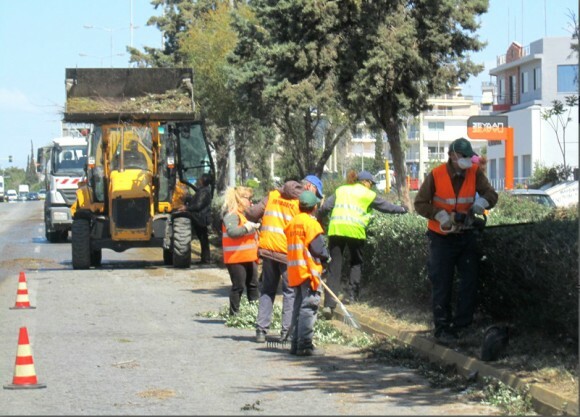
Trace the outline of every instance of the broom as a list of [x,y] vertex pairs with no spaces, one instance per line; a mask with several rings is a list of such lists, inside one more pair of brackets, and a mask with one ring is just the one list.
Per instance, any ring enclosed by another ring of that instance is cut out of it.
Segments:
[[360,329],[361,327],[360,325],[353,315],[348,311],[344,305],[340,300],[321,278],[320,282],[326,290],[338,304],[341,311],[344,317],[344,322],[350,326],[356,329]]

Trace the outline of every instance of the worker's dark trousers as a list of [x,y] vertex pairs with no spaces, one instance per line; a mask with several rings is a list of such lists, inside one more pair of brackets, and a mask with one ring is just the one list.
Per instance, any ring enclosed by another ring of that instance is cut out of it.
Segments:
[[[439,335],[442,330],[447,329],[452,325],[458,328],[467,326],[472,323],[476,300],[478,266],[476,234],[470,231],[456,234],[442,235],[428,230],[427,235],[429,240],[428,275],[432,285],[432,305],[435,329],[435,336]],[[457,302],[454,316],[452,312],[452,294],[455,269],[457,269],[459,284],[457,291]]]
[[[361,273],[363,260],[362,253],[366,240],[340,236],[329,236],[329,250],[331,258],[328,268],[328,277],[327,284],[337,297],[341,287],[341,282],[344,247],[348,247],[350,258],[349,285],[348,290],[348,298],[352,300],[358,298],[360,290]],[[327,291],[325,291],[324,300],[324,307],[335,308],[337,303]]]
[[247,297],[249,302],[257,301],[260,295],[258,287],[258,270],[256,262],[243,262],[245,263],[225,264],[229,273],[232,284],[229,296],[230,306],[229,315],[234,315],[238,313],[241,299],[246,288],[247,292]]
[[265,257],[262,260],[262,279],[260,287],[260,294],[257,318],[256,319],[256,329],[260,331],[267,332],[272,320],[273,306],[280,280],[282,280],[282,306],[281,331],[287,333],[291,324],[294,299],[294,289],[288,286],[288,281],[287,264]]
[[194,223],[193,226],[195,232],[200,242],[201,250],[201,262],[206,263],[211,263],[210,251],[208,226],[200,226]]

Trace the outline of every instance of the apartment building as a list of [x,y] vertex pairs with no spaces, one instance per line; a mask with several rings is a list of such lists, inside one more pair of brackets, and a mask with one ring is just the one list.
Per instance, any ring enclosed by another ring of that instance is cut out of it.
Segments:
[[[454,140],[461,137],[467,138],[467,119],[471,116],[480,115],[480,106],[470,97],[461,95],[461,87],[457,87],[449,94],[429,98],[429,103],[433,109],[421,113],[417,118],[410,120],[406,127],[402,138],[406,137],[407,147],[405,155],[407,171],[407,175],[412,178],[418,178],[420,183],[433,165],[446,161],[449,144]],[[364,124],[360,124],[352,136],[351,143],[347,148],[348,156],[352,158],[357,156],[374,157],[376,139],[378,135],[368,131]],[[393,160],[386,136],[382,134],[384,156],[392,166]],[[472,140],[474,151],[480,153],[482,148],[488,144],[486,140]]]
[[[491,114],[507,116],[509,126],[514,129],[514,185],[527,185],[537,163],[549,167],[563,163],[562,150],[565,149],[566,165],[573,168],[578,168],[578,106],[566,111],[562,118],[566,124],[565,135],[560,123],[557,131],[541,116],[552,107],[554,99],[564,103],[566,96],[578,95],[578,57],[570,48],[572,41],[570,37],[548,37],[537,40],[525,47],[514,41],[503,55],[497,56],[497,66],[489,71],[490,76],[495,77],[495,94]],[[501,141],[491,141],[488,146],[488,177],[497,190],[505,187],[505,144]]]

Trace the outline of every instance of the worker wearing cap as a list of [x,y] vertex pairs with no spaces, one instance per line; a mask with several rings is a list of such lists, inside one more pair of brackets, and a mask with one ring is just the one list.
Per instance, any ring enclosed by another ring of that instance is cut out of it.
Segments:
[[[414,202],[415,209],[418,214],[428,219],[429,254],[427,268],[432,287],[432,307],[435,331],[434,335],[440,342],[448,344],[454,342],[458,337],[458,332],[472,324],[476,301],[478,266],[476,236],[473,229],[464,229],[457,220],[472,214],[483,214],[485,210],[494,207],[498,199],[498,195],[489,182],[485,174],[471,158],[476,155],[467,139],[459,138],[450,144],[448,152],[449,158],[447,162],[436,167],[429,173],[419,190]],[[452,292],[455,268],[458,272],[459,284],[456,307],[453,315],[451,303]]]
[[317,208],[321,200],[312,191],[303,191],[299,197],[299,205],[300,213],[295,216],[285,228],[288,248],[288,283],[295,293],[295,298],[291,326],[292,335],[290,353],[300,356],[319,356],[325,353],[321,349],[315,348],[313,344],[314,328],[321,296],[320,289],[320,282],[324,263],[330,258],[326,246],[323,228],[315,217]]
[[[349,250],[350,256],[350,267],[348,293],[345,302],[349,303],[356,301],[359,295],[363,260],[363,248],[366,241],[366,231],[373,209],[385,213],[394,213],[403,214],[408,212],[407,207],[395,205],[378,196],[376,192],[371,189],[376,182],[372,174],[367,171],[362,171],[358,174],[353,170],[347,174],[347,183],[337,188],[334,194],[325,201],[320,209],[320,213],[331,212],[328,229],[329,248],[331,259],[328,269],[329,274],[327,283],[329,287],[335,294],[339,293],[342,272],[343,254],[346,246]],[[325,292],[323,314],[326,319],[330,318],[337,303],[326,290]]]
[[313,175],[308,175],[300,183],[292,180],[286,182],[279,188],[272,191],[260,202],[246,209],[245,214],[250,221],[261,223],[258,247],[258,254],[262,262],[262,274],[258,312],[256,323],[256,342],[264,344],[272,319],[273,305],[280,280],[282,278],[282,290],[283,296],[282,309],[281,338],[286,339],[291,322],[294,299],[294,290],[288,286],[287,267],[287,241],[283,230],[286,226],[299,211],[299,203],[298,198],[304,190],[309,190],[322,198],[322,183],[319,178]]

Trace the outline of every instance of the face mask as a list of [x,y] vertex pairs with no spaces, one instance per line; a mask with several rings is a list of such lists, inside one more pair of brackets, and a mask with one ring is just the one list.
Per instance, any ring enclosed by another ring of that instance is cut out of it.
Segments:
[[459,158],[457,161],[458,165],[460,169],[467,169],[471,168],[473,163],[471,159],[472,158]]

